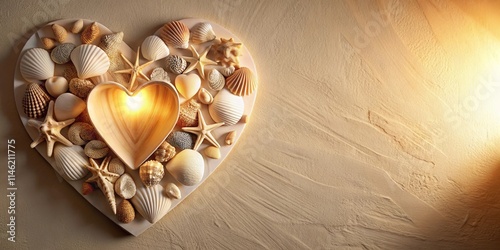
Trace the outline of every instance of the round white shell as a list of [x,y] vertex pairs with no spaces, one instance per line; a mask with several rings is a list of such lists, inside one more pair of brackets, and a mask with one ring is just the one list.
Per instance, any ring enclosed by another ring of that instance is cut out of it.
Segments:
[[52,96],[57,98],[60,95],[68,91],[69,86],[68,82],[65,77],[59,76],[55,76],[48,78],[45,82],[45,87],[48,93]]
[[173,177],[178,181],[184,185],[188,186],[192,186],[198,183],[202,180],[204,173],[205,168],[204,163],[203,156],[197,151],[190,149],[185,149],[179,153],[172,159],[166,164],[166,168]]
[[244,102],[242,96],[237,96],[231,93],[227,89],[223,89],[215,96],[213,103],[209,107],[209,111],[210,115],[215,122],[224,122],[226,126],[234,125],[240,120],[243,114],[244,110]]
[[129,174],[125,173],[121,175],[115,183],[115,192],[121,197],[125,199],[131,199],[136,193],[136,187],[135,183],[133,179]]
[[85,110],[86,106],[85,102],[82,99],[71,93],[63,93],[56,99],[54,107],[54,112],[55,116],[58,121],[63,121],[69,119],[76,118],[79,114]]
[[216,36],[210,23],[204,22],[202,22],[197,24],[192,28],[190,33],[191,37],[191,41],[196,44],[198,44],[213,40],[217,37]]
[[141,46],[142,56],[148,60],[154,61],[157,60],[164,58],[169,55],[169,50],[167,46],[160,37],[156,36],[152,35],[154,36],[148,36],[143,42]]
[[22,75],[25,79],[29,81],[38,80],[46,80],[54,75],[55,64],[51,59],[50,54],[45,50],[41,48],[33,48],[26,51],[23,56],[20,63],[20,71]]
[[142,186],[138,187],[135,196],[131,200],[136,210],[147,220],[151,223],[155,223],[167,213],[171,205],[171,201],[163,192],[163,187],[160,185],[154,185],[156,186],[148,187]]
[[88,172],[87,168],[84,166],[88,165],[88,158],[84,153],[82,147],[74,145],[69,147],[60,144],[56,144],[54,150],[55,168],[58,173],[66,179],[73,180],[78,180],[86,176]]
[[106,53],[100,48],[94,45],[90,44],[84,44],[77,47],[72,51],[71,56],[71,60],[75,66],[77,71],[78,77],[81,79],[86,79],[92,77],[101,75],[107,72],[110,66],[110,62],[108,57]]

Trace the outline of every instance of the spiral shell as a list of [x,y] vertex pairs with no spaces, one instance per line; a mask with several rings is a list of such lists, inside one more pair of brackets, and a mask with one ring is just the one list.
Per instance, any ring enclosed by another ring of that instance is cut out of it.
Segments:
[[85,28],[82,32],[81,37],[81,42],[84,44],[89,44],[93,42],[98,36],[100,34],[100,30],[99,27],[95,21],[94,23],[93,23]]
[[76,68],[78,74],[78,78],[83,79],[101,75],[107,72],[108,68],[109,70],[110,63],[109,59],[107,55],[102,49],[97,46],[89,44],[85,44],[77,47],[72,51],[71,55],[71,59]]
[[65,43],[57,45],[53,50],[52,50],[50,55],[53,62],[57,64],[64,64],[70,61],[70,57],[71,53],[75,47],[75,45],[71,43]]
[[213,69],[209,72],[208,79],[208,84],[210,88],[211,89],[217,91],[221,90],[225,85],[225,81],[226,81],[224,77],[218,70],[214,69]]
[[28,117],[36,119],[42,117],[46,114],[49,103],[51,99],[49,95],[45,92],[39,84],[35,83],[30,83],[27,88],[24,95],[23,100],[23,108],[25,113]]
[[160,182],[164,175],[164,172],[163,165],[159,162],[155,160],[151,160],[144,163],[140,166],[139,175],[143,183],[148,187],[150,187],[156,185]]
[[190,32],[187,26],[183,23],[179,21],[173,21],[164,25],[160,31],[160,36],[166,44],[175,48],[180,48],[187,49],[189,45]]
[[88,163],[88,159],[80,146],[72,145],[74,146],[64,146],[60,144],[56,144],[54,150],[55,167],[57,172],[66,179],[73,180],[78,180],[86,176],[89,170],[85,167]]
[[29,81],[38,80],[45,80],[53,76],[54,74],[55,65],[47,51],[41,48],[33,48],[26,51],[23,56],[20,63],[20,70],[21,74],[25,79]]
[[169,50],[165,43],[162,40],[162,39],[157,36],[152,35],[154,36],[148,36],[143,42],[141,46],[141,50],[143,57],[149,60],[153,61],[161,59],[167,57],[169,54]]
[[206,22],[202,22],[197,24],[191,29],[191,41],[196,44],[204,43],[205,42],[215,40],[216,36],[211,25],[212,24],[210,24]]
[[239,96],[243,96],[251,94],[257,87],[257,77],[253,74],[251,70],[245,67],[242,67],[237,70],[230,76],[226,80],[226,85],[229,90],[234,94]]
[[167,213],[171,206],[171,200],[163,193],[163,189],[160,185],[156,185],[151,187],[138,187],[135,196],[131,200],[132,203],[137,211],[147,220],[151,223],[155,223],[160,219]]
[[215,97],[213,103],[209,107],[209,112],[211,116],[215,122],[224,122],[226,126],[234,125],[239,121],[243,114],[244,110],[244,102],[241,96],[234,95],[226,89],[222,89]]
[[170,55],[166,57],[166,67],[172,72],[176,74],[182,74],[186,68],[187,67],[187,63],[185,59],[177,55]]
[[176,152],[175,147],[174,147],[167,142],[165,140],[158,148],[155,152],[155,159],[159,162],[166,162],[175,156]]
[[67,37],[67,32],[65,28],[58,24],[53,24],[51,27],[53,31],[54,35],[56,39],[59,43],[64,43]]

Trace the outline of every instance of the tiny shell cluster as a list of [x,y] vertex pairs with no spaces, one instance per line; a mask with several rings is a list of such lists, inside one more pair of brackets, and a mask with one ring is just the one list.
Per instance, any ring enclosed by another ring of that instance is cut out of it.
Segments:
[[[54,149],[55,170],[67,181],[83,181],[81,193],[85,195],[102,196],[120,223],[130,223],[137,217],[136,212],[151,223],[155,223],[169,211],[174,200],[185,196],[185,187],[199,184],[206,175],[206,162],[221,159],[221,148],[234,144],[237,138],[236,131],[223,134],[221,127],[229,127],[247,120],[244,97],[253,94],[257,88],[257,77],[252,70],[240,64],[242,44],[234,39],[218,37],[210,23],[201,22],[189,27],[181,21],[168,22],[154,35],[149,36],[142,41],[140,56],[149,61],[158,61],[159,67],[146,68],[144,72],[153,79],[174,85],[182,101],[178,120],[174,129],[163,142],[137,170],[129,169],[99,135],[87,114],[87,98],[97,84],[112,75],[116,81],[123,84],[129,81],[129,76],[111,73],[128,68],[120,56],[120,48],[124,33],[103,34],[98,23],[77,19],[69,25],[51,24],[45,37],[40,37],[39,48],[32,48],[24,51],[20,63],[20,73],[27,83],[23,101],[23,110],[29,119],[41,121],[46,116],[50,102],[54,102],[53,115],[56,122],[67,121],[71,122],[63,134],[68,143],[56,142]],[[99,188],[103,192],[92,192]]]

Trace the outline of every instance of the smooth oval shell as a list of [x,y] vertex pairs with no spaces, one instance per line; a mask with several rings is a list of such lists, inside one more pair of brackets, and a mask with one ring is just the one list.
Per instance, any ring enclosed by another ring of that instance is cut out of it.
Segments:
[[179,153],[172,159],[166,164],[166,168],[173,177],[178,181],[184,185],[189,186],[195,185],[201,181],[203,177],[205,168],[204,163],[203,156],[197,151],[190,149],[185,149]]
[[212,24],[210,24],[206,22],[202,22],[197,24],[191,29],[191,41],[196,44],[204,43],[205,42],[215,40],[216,36],[211,25]]
[[242,97],[233,94],[226,89],[222,89],[215,97],[213,103],[209,107],[209,111],[210,115],[215,122],[224,122],[226,126],[234,125],[239,121],[243,114],[244,110],[244,102]]
[[181,197],[181,192],[177,185],[173,183],[168,183],[165,187],[165,191],[166,195],[170,198],[176,199],[180,199]]
[[160,36],[163,41],[169,46],[176,48],[180,48],[187,49],[189,45],[189,41],[190,33],[189,28],[183,23],[179,21],[173,21],[164,25],[160,31]]
[[167,213],[171,206],[171,200],[164,194],[160,185],[154,185],[156,186],[148,187],[142,186],[137,188],[136,194],[131,200],[136,210],[147,220],[151,223],[155,223]]
[[72,33],[77,34],[81,32],[83,28],[84,24],[83,19],[78,19],[78,20],[74,22],[72,27],[71,30]]
[[199,99],[201,103],[206,104],[211,104],[213,101],[213,97],[211,93],[207,90],[205,88],[201,88],[199,92],[198,93],[198,99]]
[[153,61],[161,59],[167,57],[169,54],[169,50],[167,46],[160,37],[156,36],[152,35],[154,36],[148,36],[143,42],[141,46],[141,50],[143,57],[149,60]]
[[35,83],[30,83],[27,88],[24,95],[23,100],[23,108],[25,113],[28,117],[36,119],[42,117],[46,114],[49,103],[51,99],[49,95],[45,92],[39,84]]
[[172,72],[176,74],[182,74],[187,67],[187,61],[183,58],[177,55],[170,55],[166,57],[166,67]]
[[115,183],[115,186],[114,186],[116,194],[125,199],[131,199],[136,193],[136,187],[135,183],[133,179],[129,174],[125,173],[121,175]]
[[181,74],[183,75],[178,75],[175,79],[175,85],[179,93],[186,99],[191,99],[199,90],[201,85],[201,81],[200,77],[196,74],[191,74],[187,75]]
[[98,159],[103,158],[108,155],[109,152],[109,148],[107,144],[102,141],[98,140],[92,140],[85,145],[84,151],[87,156],[94,159]]
[[148,187],[156,185],[160,182],[164,175],[164,172],[163,165],[159,162],[155,160],[151,160],[146,162],[140,166],[139,175],[143,183]]
[[76,70],[77,70],[78,78],[83,79],[101,75],[107,72],[110,66],[110,62],[108,57],[106,53],[102,49],[97,46],[90,44],[85,44],[77,47],[72,51],[71,56],[71,60],[75,66]]
[[215,69],[213,69],[209,72],[208,77],[208,84],[209,88],[216,91],[220,91],[225,85],[225,79],[223,75],[217,70]]
[[89,141],[97,139],[97,135],[95,130],[91,124],[83,122],[75,122],[69,127],[68,132],[68,140],[75,145],[84,145]]
[[60,95],[68,91],[69,85],[68,86],[68,82],[65,77],[59,76],[55,76],[48,78],[45,82],[45,87],[48,93],[52,96],[57,98]]
[[75,145],[71,146],[65,146],[60,144],[56,144],[54,150],[54,155],[56,171],[62,176],[66,179],[73,180],[77,180],[81,179],[87,175],[88,169],[84,166],[88,165],[88,158],[85,154],[83,149],[79,146]]
[[54,113],[57,120],[60,121],[76,118],[77,116],[85,110],[86,106],[85,102],[80,98],[70,93],[63,93],[56,99],[54,107]]
[[110,162],[108,168],[109,171],[116,174],[121,175],[125,173],[125,165],[118,157],[114,157]]
[[208,157],[214,159],[219,159],[221,157],[221,153],[219,148],[214,146],[209,146],[204,149],[204,154]]
[[45,49],[39,48],[33,48],[26,51],[23,56],[20,63],[20,70],[21,74],[25,79],[29,81],[38,80],[46,80],[54,75],[55,64],[51,59],[50,55]]
[[118,204],[116,213],[117,219],[120,222],[125,223],[129,223],[135,219],[135,212],[134,208],[130,202],[128,200],[124,199],[120,204]]
[[237,69],[233,74],[226,79],[226,87],[234,94],[239,96],[243,96],[251,94],[257,87],[257,77],[253,74],[251,70],[245,67],[240,67],[242,68]]

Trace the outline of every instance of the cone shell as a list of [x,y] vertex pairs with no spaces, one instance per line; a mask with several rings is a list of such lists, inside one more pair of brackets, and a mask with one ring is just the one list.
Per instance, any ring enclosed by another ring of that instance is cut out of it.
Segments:
[[242,68],[237,69],[233,74],[226,79],[226,85],[229,90],[234,94],[239,96],[243,96],[251,94],[257,87],[257,80],[255,76],[250,69],[244,67],[240,67]]
[[151,160],[146,162],[140,166],[139,174],[141,179],[144,184],[148,187],[156,185],[160,182],[164,175],[164,172],[163,165],[159,162],[155,160]]
[[167,57],[169,54],[169,50],[167,46],[163,41],[162,39],[157,36],[152,35],[146,38],[143,42],[141,46],[141,50],[143,57],[147,59],[148,60],[153,61],[161,59]]
[[41,42],[44,49],[49,50],[55,47],[56,45],[56,41],[54,39],[46,37],[42,37],[44,38],[41,38]]
[[115,54],[118,50],[123,41],[124,32],[118,32],[118,33],[108,34],[109,35],[104,35],[101,37],[101,41],[99,45],[99,47],[105,51],[108,56],[111,56]]
[[211,25],[211,24],[204,22],[196,24],[191,30],[191,34],[190,32],[191,37],[191,41],[196,44],[204,43],[205,42],[215,40],[216,36]]
[[166,67],[172,72],[176,74],[182,74],[186,68],[187,67],[187,63],[185,59],[177,55],[170,55],[166,57]]
[[210,115],[215,122],[224,122],[226,126],[234,125],[239,121],[243,114],[244,110],[244,102],[242,97],[233,94],[226,89],[222,89],[215,97],[213,103],[209,107],[209,111]]
[[23,106],[25,114],[29,117],[35,119],[43,117],[46,113],[51,98],[42,88],[39,84],[35,83],[30,83],[27,88],[24,95],[23,100]]
[[72,33],[77,34],[81,32],[83,28],[84,24],[83,20],[81,19],[78,20],[74,22],[72,27],[71,30]]
[[85,44],[89,44],[93,42],[98,36],[100,32],[99,26],[98,26],[96,22],[93,23],[85,28],[82,32],[81,37],[81,42]]
[[105,74],[109,68],[110,64],[109,58],[106,53],[100,48],[94,45],[88,44],[77,46],[72,52],[71,55],[71,59],[76,68],[79,79],[84,79]]
[[225,85],[226,80],[225,79],[223,75],[217,70],[216,69],[212,69],[209,73],[208,78],[208,84],[210,88],[211,89],[217,91],[221,90]]
[[187,186],[191,186],[195,185],[201,181],[204,175],[204,169],[205,169],[203,156],[199,152],[195,150],[189,149],[185,149],[179,153],[172,159],[166,164],[166,168],[173,177],[182,184]]
[[89,170],[85,167],[88,163],[88,159],[80,146],[73,145],[68,147],[60,144],[56,144],[54,151],[54,155],[56,171],[62,176],[66,179],[73,180],[77,180],[81,179],[87,175],[88,171]]
[[133,179],[129,174],[125,173],[119,177],[117,180],[114,185],[115,191],[119,196],[125,199],[129,199],[133,197],[136,193],[136,187],[135,183]]
[[55,65],[47,51],[41,48],[33,48],[26,51],[23,56],[20,63],[20,71],[22,75],[25,79],[29,81],[36,80],[45,80],[53,76],[54,74]]
[[160,185],[156,185],[151,187],[140,187],[138,188],[135,196],[131,200],[136,210],[147,220],[151,223],[155,223],[167,213],[171,206],[171,200],[164,194]]
[[51,27],[53,31],[54,35],[56,39],[59,43],[64,43],[67,37],[67,32],[65,28],[58,24],[53,24]]
[[179,21],[173,21],[164,25],[160,31],[160,36],[167,45],[176,48],[180,48],[187,49],[189,45],[190,32],[187,26],[183,23]]

